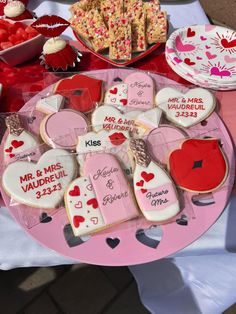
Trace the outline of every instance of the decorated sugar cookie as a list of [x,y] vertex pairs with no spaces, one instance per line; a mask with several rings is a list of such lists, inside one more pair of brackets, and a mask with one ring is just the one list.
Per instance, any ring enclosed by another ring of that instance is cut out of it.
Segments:
[[140,71],[141,72],[134,72],[130,74],[126,77],[124,81],[128,86],[128,102],[127,106],[131,107],[137,110],[148,110],[153,108],[154,104],[154,83],[151,77],[147,74]]
[[40,111],[46,114],[51,114],[57,112],[61,109],[62,109],[64,105],[65,99],[64,97],[58,94],[54,94],[56,95],[49,96],[45,98],[40,99],[36,104],[36,110]]
[[103,81],[84,75],[76,74],[74,76],[60,80],[56,85],[54,92],[56,94],[60,94],[68,99],[69,104],[70,102],[70,107],[84,113],[90,112],[96,108],[98,104],[102,101],[103,95]]
[[97,132],[103,129],[109,131],[109,130],[126,131],[132,131],[134,130],[135,122],[136,117],[141,113],[143,112],[139,111],[131,111],[124,114],[123,114],[117,109],[111,106],[104,105],[99,107],[93,112],[92,117],[92,121],[93,129]]
[[124,83],[120,83],[122,84],[117,84],[111,87],[106,91],[104,100],[104,104],[107,105],[111,105],[117,107],[122,110],[122,106],[123,107],[127,106],[128,100],[127,101],[128,95],[127,97],[128,89],[128,85]]
[[19,116],[18,114],[14,114],[7,117],[5,121],[9,132],[4,144],[4,156],[7,161],[15,160],[15,158],[21,157],[21,153],[26,152],[34,148],[39,145],[39,142],[33,135],[26,131],[24,129]]
[[77,154],[77,159],[82,169],[87,156],[96,152],[105,152],[113,154],[117,157],[124,171],[127,176],[132,177],[134,168],[134,161],[133,157],[130,153],[129,149],[129,132],[125,131],[110,131],[102,130],[97,133],[95,132],[89,132],[86,134],[78,137],[78,143],[76,149]]
[[77,137],[80,135],[86,134],[88,126],[87,119],[84,115],[77,111],[69,109],[64,109],[60,111],[47,116],[42,120],[40,127],[40,134],[44,142],[50,146],[54,148],[73,149],[76,147],[77,141]]
[[143,214],[147,220],[160,222],[169,220],[170,219],[179,213],[180,209],[178,198],[173,182],[166,172],[159,166],[151,160],[150,156],[148,155],[145,142],[141,139],[135,139],[130,142],[130,147],[136,159],[136,165],[133,178],[135,195],[140,208]]
[[42,155],[38,162],[36,163],[24,161],[17,161],[8,165],[3,174],[2,179],[2,184],[5,191],[17,202],[33,207],[44,208],[48,209],[60,206],[63,199],[64,192],[68,185],[75,177],[77,168],[75,159],[67,151],[60,149],[51,149]]
[[161,108],[165,113],[167,119],[177,125],[188,128],[200,122],[205,119],[214,111],[216,102],[214,97],[212,93],[205,89],[201,88],[197,88],[191,89],[187,92],[183,93],[173,88],[168,87],[160,90],[155,97],[155,101],[159,108]]
[[226,180],[228,173],[228,166],[227,161],[220,147],[219,141],[216,139],[187,139],[182,144],[180,148],[172,151],[169,157],[169,170],[172,177],[179,187],[185,190],[201,193],[205,193],[213,191],[219,188]]
[[69,218],[75,235],[89,234],[117,223],[131,219],[139,215],[131,190],[123,172],[116,158],[110,154],[102,153],[90,156],[85,162],[84,167],[84,171],[85,177],[80,177],[70,184],[65,194],[65,202]]

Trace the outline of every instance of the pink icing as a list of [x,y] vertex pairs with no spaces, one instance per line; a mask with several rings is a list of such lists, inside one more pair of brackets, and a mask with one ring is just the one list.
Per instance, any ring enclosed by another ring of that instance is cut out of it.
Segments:
[[153,104],[154,86],[152,78],[148,75],[144,73],[140,72],[135,72],[127,76],[124,82],[129,85],[128,86],[128,106],[133,108],[147,110],[152,108]]
[[49,116],[45,124],[45,132],[49,142],[52,142],[56,148],[63,148],[72,149],[76,146],[77,142],[78,135],[83,135],[87,133],[87,121],[85,117],[80,113],[72,110],[66,109],[67,110],[62,110],[53,114]]
[[93,155],[86,159],[84,167],[84,174],[89,175],[93,185],[100,209],[102,213],[103,218],[106,224],[111,224],[115,223],[119,221],[127,220],[134,217],[138,215],[137,209],[132,196],[129,186],[121,168],[115,157],[109,154],[99,154]]
[[170,206],[177,202],[176,195],[175,191],[172,184],[168,182],[168,184],[163,185],[156,188],[145,190],[139,189],[141,190],[136,190],[136,196],[139,201],[140,205],[144,211],[149,211],[164,210]]

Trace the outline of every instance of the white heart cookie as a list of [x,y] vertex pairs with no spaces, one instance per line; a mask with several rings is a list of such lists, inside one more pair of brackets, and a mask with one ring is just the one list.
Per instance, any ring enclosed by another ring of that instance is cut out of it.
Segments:
[[38,146],[39,145],[39,141],[32,135],[28,132],[27,131],[23,131],[19,136],[17,136],[13,134],[8,134],[8,135],[4,144],[4,156],[7,161],[14,159],[18,157],[21,157],[20,154]]
[[132,177],[133,172],[134,168],[134,160],[129,150],[129,132],[125,131],[110,131],[102,130],[97,133],[95,132],[89,132],[86,134],[78,137],[78,143],[76,149],[77,154],[77,159],[79,163],[81,168],[83,168],[84,163],[87,157],[88,156],[96,152],[105,152],[110,153],[116,156],[121,164],[122,167],[127,176]]
[[104,103],[106,105],[111,105],[116,107],[121,108],[127,105],[128,99],[127,101],[128,96],[127,95],[128,89],[128,85],[124,83],[119,83],[121,84],[117,84],[109,88],[105,94]]
[[109,130],[124,131],[132,131],[134,130],[135,122],[135,118],[141,113],[143,112],[139,111],[131,111],[124,114],[123,114],[117,109],[114,107],[105,105],[99,107],[93,112],[92,117],[92,121],[93,129],[97,132],[103,129],[109,131]]
[[161,108],[165,113],[168,120],[180,126],[188,128],[204,120],[214,111],[216,102],[214,97],[208,90],[201,88],[196,88],[188,90],[188,92],[184,93],[172,88],[167,87],[167,88],[162,89],[156,94],[155,101],[159,108]]
[[14,200],[20,203],[34,207],[45,208],[54,208],[58,207],[63,199],[64,192],[68,185],[73,179],[76,174],[76,162],[73,156],[65,150],[61,149],[51,149],[42,155],[38,162],[36,163],[24,161],[19,161],[9,164],[3,173],[2,180],[3,188]]

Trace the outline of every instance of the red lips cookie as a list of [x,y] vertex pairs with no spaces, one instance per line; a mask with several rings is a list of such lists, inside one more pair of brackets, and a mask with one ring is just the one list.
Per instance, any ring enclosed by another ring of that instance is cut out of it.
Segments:
[[55,88],[54,93],[60,94],[68,99],[70,103],[70,107],[84,113],[89,112],[96,107],[96,103],[100,103],[103,95],[102,85],[103,87],[103,81],[92,78],[84,75],[76,74],[70,78],[64,79],[58,82]]
[[219,141],[216,139],[188,139],[182,143],[181,148],[173,151],[170,155],[169,160],[169,170],[172,177],[180,188],[193,192],[204,193],[218,189],[226,180],[228,173],[228,165],[225,157],[220,147]]

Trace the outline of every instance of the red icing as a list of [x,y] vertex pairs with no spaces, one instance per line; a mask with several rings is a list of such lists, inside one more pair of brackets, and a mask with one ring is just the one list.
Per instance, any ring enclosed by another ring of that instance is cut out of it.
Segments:
[[[103,81],[99,80],[83,75],[78,74],[71,77],[73,78],[62,79],[57,85],[54,92],[55,94],[58,93],[68,98],[70,102],[70,107],[78,110],[81,112],[88,112],[92,110],[96,107],[96,103],[101,101],[102,93],[102,87]],[[81,94],[72,93],[77,90],[81,90]]]
[[5,149],[6,154],[7,153],[11,153],[13,149],[13,147],[8,147],[10,148]]
[[116,86],[113,90],[110,90],[110,93],[113,94],[117,94],[118,90]]
[[98,203],[96,198],[93,198],[87,201],[87,205],[93,205],[91,206],[95,209],[98,208]]
[[147,189],[141,189],[142,194],[143,193],[146,193],[147,191]]
[[9,154],[10,159],[11,158],[15,157],[15,154]]
[[140,180],[140,181],[136,183],[136,186],[143,186],[144,184],[144,180]]
[[205,192],[213,190],[220,186],[225,180],[227,172],[227,164],[223,154],[220,148],[218,140],[214,139],[212,140],[190,139],[184,142],[181,148],[174,151],[170,154],[169,163],[170,173],[178,186],[188,190],[201,192]]
[[154,174],[152,173],[148,173],[144,171],[141,172],[141,177],[147,182],[151,181],[154,177]]
[[194,37],[195,35],[195,31],[191,31],[193,30],[190,28],[188,28],[187,33],[187,37]]
[[128,101],[127,99],[121,99],[120,101],[124,106],[127,105]]
[[13,140],[11,143],[11,144],[14,148],[18,148],[22,146],[23,144],[24,146],[24,142],[22,141]]
[[84,217],[83,216],[79,216],[77,215],[73,217],[73,223],[76,228],[78,228],[80,225],[80,223],[85,221]]
[[70,191],[69,190],[69,195],[73,197],[76,196],[80,196],[80,188],[78,186],[74,186],[74,189]]
[[125,135],[124,134],[120,132],[115,132],[117,133],[114,133],[111,135],[109,137],[110,140],[113,145],[118,146],[124,143],[126,139]]

